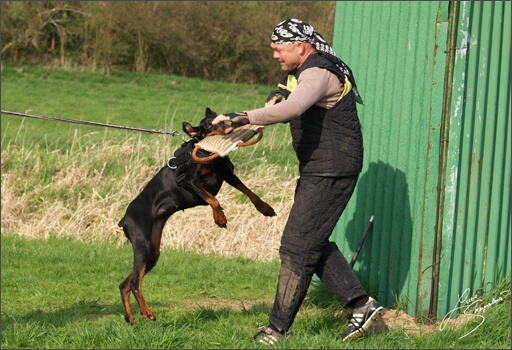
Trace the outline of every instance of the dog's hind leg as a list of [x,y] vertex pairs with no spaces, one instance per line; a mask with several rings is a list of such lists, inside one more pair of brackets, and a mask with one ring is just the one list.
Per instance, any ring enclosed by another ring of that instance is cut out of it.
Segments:
[[131,289],[138,303],[140,310],[141,314],[144,318],[148,318],[155,321],[156,317],[153,311],[148,307],[143,296],[142,289],[142,280],[149,270],[147,267],[148,265],[144,264],[143,266],[138,266],[135,268],[136,272],[133,277],[131,283]]
[[138,304],[143,317],[156,320],[154,312],[150,309],[146,303],[142,293],[142,282],[143,278],[156,264],[159,257],[160,241],[163,225],[166,220],[158,220],[152,225],[151,234],[145,234],[136,229],[130,220],[125,219],[123,228],[132,245],[134,260],[134,265],[132,271],[119,286],[122,300],[125,310],[125,320],[132,325],[135,321],[133,311],[130,304],[130,294],[133,293]]
[[133,269],[128,276],[126,278],[119,286],[120,291],[122,300],[125,310],[125,321],[131,324],[135,322],[132,309],[130,303],[130,298],[131,288],[130,284],[134,271]]
[[142,294],[142,280],[147,272],[147,262],[149,254],[149,247],[145,246],[141,246],[137,243],[143,243],[134,241],[132,243],[134,255],[134,266],[132,270],[125,280],[121,283],[119,287],[123,304],[125,308],[125,321],[131,324],[135,324],[135,320],[130,302],[130,294],[133,293],[138,304],[142,315],[147,318],[155,319],[154,313],[149,309]]
[[[133,268],[130,273],[123,281],[119,286],[122,302],[125,309],[125,315],[124,317],[126,322],[133,324],[135,321],[132,308],[130,303],[131,285],[131,281],[134,274]],[[127,238],[131,241],[128,229],[124,224],[126,216],[125,216],[119,221],[118,226],[123,228],[123,230]]]
[[156,320],[154,313],[147,305],[142,293],[142,279],[153,266],[147,264],[147,259],[149,255],[149,248],[143,247],[145,248],[138,248],[137,253],[134,252],[134,267],[130,274],[120,285],[121,297],[122,297],[126,312],[125,317],[126,322],[133,324],[135,322],[132,310],[129,301],[130,292],[133,292],[140,309],[142,316],[149,319]]
[[144,276],[151,271],[151,270],[156,264],[160,255],[160,246],[162,231],[167,218],[159,218],[153,223],[151,233],[151,240],[148,242],[144,242],[146,247],[134,250],[134,274],[130,282],[131,289],[138,303],[141,314],[144,318],[148,318],[152,320],[156,320],[155,314],[149,307],[146,302],[142,292],[142,281]]

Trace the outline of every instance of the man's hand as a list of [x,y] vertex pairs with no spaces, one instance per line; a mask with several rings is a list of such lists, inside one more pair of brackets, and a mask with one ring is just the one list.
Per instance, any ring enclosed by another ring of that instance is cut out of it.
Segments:
[[269,95],[266,100],[265,107],[271,106],[276,104],[284,100],[285,98],[286,97],[282,94],[277,90],[272,92]]
[[223,114],[221,114],[214,118],[214,120],[212,122],[213,125],[216,125],[225,121],[229,121],[231,119]]
[[213,125],[226,121],[230,121],[232,126],[235,127],[239,127],[243,125],[249,124],[250,122],[248,118],[247,113],[243,112],[232,112],[234,113],[229,113],[218,115],[212,122]]

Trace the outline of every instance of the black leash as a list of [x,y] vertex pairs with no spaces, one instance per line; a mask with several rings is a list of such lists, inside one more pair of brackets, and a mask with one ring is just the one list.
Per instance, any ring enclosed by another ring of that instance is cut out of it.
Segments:
[[55,117],[50,116],[36,115],[24,113],[1,110],[1,113],[4,114],[25,117],[40,119],[57,121],[64,122],[87,125],[108,127],[120,129],[138,131],[152,133],[165,134],[173,136],[178,136],[182,134],[177,131],[167,131],[156,129],[149,129],[137,127],[133,127],[110,124],[95,122],[72,119]]

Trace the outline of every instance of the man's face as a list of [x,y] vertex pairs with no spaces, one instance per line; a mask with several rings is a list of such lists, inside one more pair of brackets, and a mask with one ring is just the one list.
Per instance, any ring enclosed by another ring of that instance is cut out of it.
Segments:
[[301,57],[299,53],[299,48],[297,43],[291,44],[279,44],[271,43],[271,47],[273,50],[273,57],[279,61],[282,70],[289,72],[293,71],[298,68],[301,62]]

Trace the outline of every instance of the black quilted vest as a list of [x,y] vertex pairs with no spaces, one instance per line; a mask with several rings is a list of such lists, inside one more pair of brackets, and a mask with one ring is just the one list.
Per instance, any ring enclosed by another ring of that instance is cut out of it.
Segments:
[[[350,91],[337,102],[333,108],[329,109],[322,108],[314,105],[299,117],[291,120],[290,124],[293,146],[299,161],[299,170],[302,176],[328,176],[337,177],[357,175],[361,172],[363,163],[363,143],[361,127],[357,112],[354,91]],[[283,79],[279,87],[282,88],[288,85],[287,90],[291,90],[295,87],[289,81],[297,81],[301,73],[306,69],[316,67],[327,69],[336,75],[350,89],[350,84],[345,77],[333,63],[318,54],[314,54],[309,57],[299,69]]]

